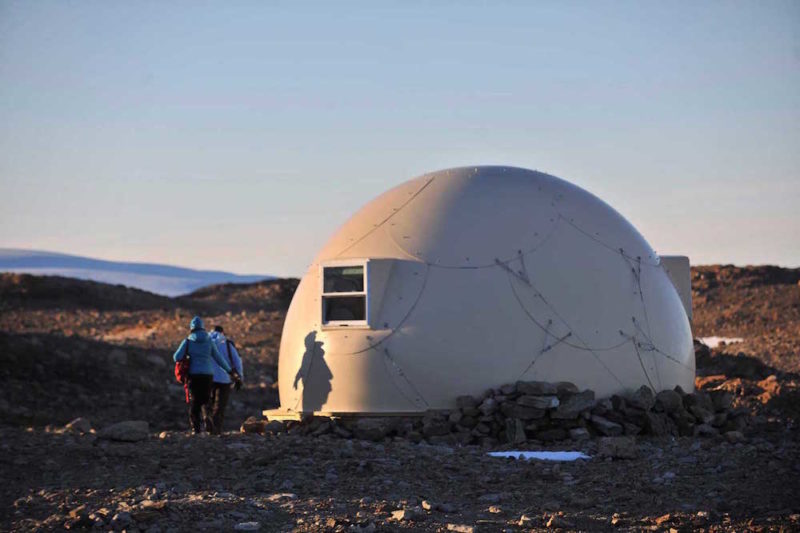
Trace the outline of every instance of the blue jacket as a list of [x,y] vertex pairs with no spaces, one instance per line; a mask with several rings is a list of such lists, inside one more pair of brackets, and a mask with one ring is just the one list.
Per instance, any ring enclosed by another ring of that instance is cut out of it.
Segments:
[[198,374],[213,375],[218,367],[222,367],[226,372],[230,372],[231,368],[229,364],[221,355],[216,345],[210,338],[208,334],[205,330],[196,330],[189,335],[181,344],[173,357],[174,361],[177,362],[183,359],[186,351],[186,346],[188,342],[188,352],[190,359],[190,374]]
[[[221,355],[236,371],[242,380],[244,379],[243,367],[241,358],[235,346],[232,341],[228,340],[224,334],[214,330],[210,335],[211,340],[215,343]],[[226,384],[231,383],[229,375],[218,366],[214,370],[214,382]]]

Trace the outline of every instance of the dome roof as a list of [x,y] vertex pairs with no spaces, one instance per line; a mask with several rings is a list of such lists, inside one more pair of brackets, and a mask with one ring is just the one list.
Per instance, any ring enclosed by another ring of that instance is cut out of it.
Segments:
[[[689,391],[693,386],[694,364],[691,332],[684,308],[656,253],[632,225],[608,205],[581,188],[548,174],[512,167],[471,167],[446,170],[420,176],[391,189],[363,207],[329,239],[301,281],[287,316],[281,344],[279,379],[282,408],[303,411],[344,412],[404,412],[451,407],[459,394],[473,394],[517,380],[570,381],[604,395],[648,385],[657,390],[680,385]],[[363,298],[364,322],[326,322],[322,309],[338,295],[326,295],[322,269],[364,265],[364,292],[349,296],[356,305]]]

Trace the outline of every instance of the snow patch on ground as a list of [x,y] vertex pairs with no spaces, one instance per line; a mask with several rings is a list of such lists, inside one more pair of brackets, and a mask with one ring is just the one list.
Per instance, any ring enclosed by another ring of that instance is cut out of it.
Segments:
[[728,337],[710,336],[708,337],[700,337],[699,340],[711,348],[716,348],[722,343],[729,344],[740,343],[745,340],[741,337]]
[[510,457],[518,459],[531,460],[560,461],[575,461],[581,459],[590,459],[591,457],[579,451],[504,451],[500,452],[489,452],[488,455],[493,457],[506,458]]

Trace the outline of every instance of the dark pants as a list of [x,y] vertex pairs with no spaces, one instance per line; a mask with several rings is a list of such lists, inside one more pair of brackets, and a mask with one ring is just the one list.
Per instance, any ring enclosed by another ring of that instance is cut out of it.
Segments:
[[190,407],[189,411],[191,427],[194,433],[198,433],[202,431],[203,427],[203,411],[208,412],[213,375],[197,374],[192,374],[190,377],[189,390],[190,388]]
[[223,430],[224,418],[225,412],[231,389],[232,384],[227,384],[214,382],[211,387],[210,410],[211,412],[209,417],[207,409],[206,416],[206,426],[209,433],[220,434]]

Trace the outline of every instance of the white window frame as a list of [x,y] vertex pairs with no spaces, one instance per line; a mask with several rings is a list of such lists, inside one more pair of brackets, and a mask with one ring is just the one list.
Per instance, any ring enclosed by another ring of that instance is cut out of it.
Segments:
[[[320,316],[322,329],[333,328],[356,328],[369,329],[369,268],[368,270],[369,259],[352,259],[348,260],[337,260],[321,262],[319,269]],[[352,292],[339,292],[325,293],[324,282],[325,284],[325,268],[334,267],[359,267],[363,267],[364,283],[364,290]],[[326,298],[345,297],[348,296],[363,296],[365,300],[365,320],[351,320],[325,321],[325,302]]]

